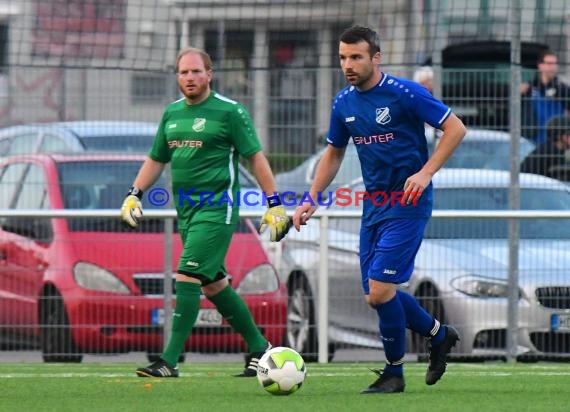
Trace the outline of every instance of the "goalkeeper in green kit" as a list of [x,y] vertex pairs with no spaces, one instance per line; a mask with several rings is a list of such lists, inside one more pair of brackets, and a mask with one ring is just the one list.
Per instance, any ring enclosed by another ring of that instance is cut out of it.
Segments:
[[[176,62],[176,73],[179,87],[184,97],[168,105],[164,112],[152,147],[122,205],[120,218],[129,226],[136,229],[142,216],[141,196],[160,176],[167,162],[171,162],[173,192],[178,218],[178,228],[184,245],[176,276],[176,305],[173,318],[171,336],[159,360],[146,367],[137,369],[137,375],[143,377],[179,377],[177,363],[196,320],[199,311],[201,290],[221,314],[245,340],[249,351],[243,373],[235,376],[256,377],[258,359],[272,346],[259,331],[247,306],[228,282],[224,265],[225,257],[239,217],[239,207],[227,199],[238,199],[238,159],[240,155],[249,159],[253,173],[267,197],[268,208],[261,221],[260,233],[269,228],[271,241],[279,241],[285,236],[291,224],[277,194],[273,174],[261,147],[250,116],[244,106],[211,90],[212,64],[210,56],[202,50],[187,47],[179,52]],[[206,192],[210,194],[209,202],[204,205],[200,195]]]

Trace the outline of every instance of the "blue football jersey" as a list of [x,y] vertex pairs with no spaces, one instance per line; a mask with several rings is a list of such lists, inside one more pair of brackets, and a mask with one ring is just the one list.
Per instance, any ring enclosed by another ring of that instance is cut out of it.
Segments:
[[363,221],[366,225],[390,218],[410,218],[431,216],[432,206],[432,184],[429,185],[415,205],[402,205],[401,196],[406,179],[419,171],[428,160],[428,151],[425,133],[425,122],[438,129],[451,113],[451,109],[432,96],[426,88],[414,82],[382,73],[381,81],[374,87],[362,92],[351,86],[346,87],[337,94],[333,104],[327,141],[333,146],[341,148],[346,146],[352,137],[360,160],[364,184],[368,193],[378,193],[374,198],[364,201]]

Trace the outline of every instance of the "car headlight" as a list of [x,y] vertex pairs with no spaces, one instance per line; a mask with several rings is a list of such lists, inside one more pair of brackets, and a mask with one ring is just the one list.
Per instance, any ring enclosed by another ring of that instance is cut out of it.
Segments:
[[279,289],[279,283],[276,271],[272,265],[265,263],[254,268],[248,272],[240,282],[236,290],[239,294],[256,294],[273,292]]
[[83,288],[91,290],[117,293],[124,294],[130,294],[130,291],[126,285],[111,272],[94,264],[83,262],[78,262],[73,269],[73,274],[76,282]]
[[[460,292],[474,297],[489,298],[506,298],[508,295],[508,284],[507,282],[494,279],[471,277],[460,277],[452,280],[451,285]],[[519,296],[520,298],[520,291]]]

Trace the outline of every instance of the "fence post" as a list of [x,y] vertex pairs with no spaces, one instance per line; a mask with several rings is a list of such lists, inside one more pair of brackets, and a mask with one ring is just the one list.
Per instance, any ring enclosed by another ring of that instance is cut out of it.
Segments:
[[[163,346],[165,349],[170,338],[173,313],[173,307],[172,303],[173,299],[173,269],[172,265],[173,253],[173,235],[174,219],[170,218],[166,218],[164,224],[164,284],[163,288],[164,294],[164,313],[163,336]],[[172,178],[170,165],[165,167],[166,187],[172,187],[171,182]],[[172,198],[170,198],[166,207],[170,208],[172,205]]]
[[[510,155],[510,171],[511,183],[509,187],[509,210],[518,210],[520,206],[520,193],[519,176],[521,123],[521,97],[520,93],[521,77],[521,7],[520,0],[515,0],[511,3],[514,10],[509,13],[509,19],[511,42],[510,70],[511,76],[509,118],[511,132]],[[517,355],[517,336],[519,327],[518,314],[519,286],[519,276],[518,272],[519,262],[519,235],[520,227],[518,219],[509,219],[508,291],[507,321],[508,321],[506,338],[507,350],[507,360],[515,363]]]
[[319,221],[320,229],[319,267],[318,282],[318,311],[317,315],[318,323],[318,363],[328,363],[328,302],[329,298],[328,293],[328,233],[329,217],[325,215],[320,217]]

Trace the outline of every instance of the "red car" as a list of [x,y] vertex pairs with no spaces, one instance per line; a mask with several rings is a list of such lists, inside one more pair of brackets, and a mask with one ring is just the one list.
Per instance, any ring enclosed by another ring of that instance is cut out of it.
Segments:
[[[103,218],[59,218],[53,219],[0,217],[0,339],[11,347],[40,345],[46,362],[80,362],[84,353],[111,353],[141,350],[151,354],[161,353],[163,342],[163,327],[164,220],[146,218],[137,232],[123,228],[118,219],[118,209],[145,156],[137,155],[44,155],[15,156],[0,161],[0,209],[117,209],[117,219]],[[263,247],[255,228],[249,220],[242,220],[238,226],[228,253],[226,263],[234,287],[244,298],[260,328],[273,345],[282,345],[286,330],[287,292]],[[204,297],[197,323],[187,344],[189,350],[231,352],[245,350],[244,342],[221,317],[210,302]],[[182,245],[176,233],[172,240],[172,268],[176,269]],[[143,204],[146,211],[152,208],[145,197]],[[166,187],[162,181],[154,187]]]

